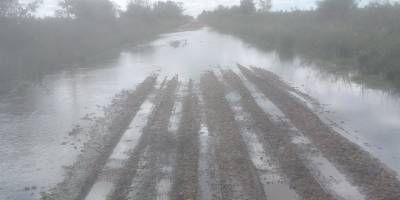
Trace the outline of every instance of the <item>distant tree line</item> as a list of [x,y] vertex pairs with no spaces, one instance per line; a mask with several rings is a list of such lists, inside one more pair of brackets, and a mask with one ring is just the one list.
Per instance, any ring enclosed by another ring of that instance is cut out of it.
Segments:
[[297,54],[336,64],[328,66],[340,66],[340,69],[354,72],[361,77],[376,80],[384,80],[400,89],[400,4],[387,2],[381,3],[375,2],[365,6],[358,6],[356,0],[325,0],[318,2],[316,9],[307,11],[298,10],[274,12],[270,11],[270,1],[255,2],[251,0],[242,0],[240,6],[228,7],[219,6],[216,10],[202,13],[198,18],[218,30],[238,36],[259,47],[277,51],[286,56]]
[[183,15],[183,10],[180,4],[170,1],[151,4],[141,0],[131,1],[126,10],[122,11],[108,0],[63,0],[60,4],[60,9],[56,11],[56,16],[41,18],[35,17],[35,13],[40,1],[25,5],[20,4],[18,0],[0,0],[0,88],[12,84],[17,80],[41,78],[45,74],[55,70],[73,66],[76,63],[84,61],[92,57],[110,50],[128,44],[135,44],[152,38],[161,33],[173,30],[187,21],[188,17]]

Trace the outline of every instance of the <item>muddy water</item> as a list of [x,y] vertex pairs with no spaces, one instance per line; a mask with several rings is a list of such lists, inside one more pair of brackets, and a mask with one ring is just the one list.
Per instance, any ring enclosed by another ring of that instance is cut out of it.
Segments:
[[132,89],[150,73],[159,70],[161,74],[172,76],[178,74],[184,80],[190,78],[197,79],[205,70],[232,67],[237,63],[262,67],[274,72],[287,82],[298,88],[323,104],[323,111],[319,108],[320,114],[326,121],[336,124],[345,136],[365,148],[400,173],[400,148],[397,144],[400,140],[400,106],[399,97],[388,94],[381,90],[368,89],[359,84],[343,80],[333,75],[327,75],[320,72],[317,66],[306,64],[297,58],[291,61],[281,61],[278,55],[260,51],[233,37],[215,33],[207,29],[195,31],[167,34],[154,42],[122,52],[118,58],[107,60],[93,66],[87,65],[75,70],[65,71],[45,77],[40,83],[32,84],[28,83],[0,97],[0,199],[38,199],[40,193],[60,182],[65,172],[64,167],[72,164],[79,152],[82,145],[87,139],[85,132],[97,117],[102,116],[102,107],[110,104],[113,96],[125,89]]
[[266,151],[263,146],[261,142],[257,136],[256,130],[252,129],[253,125],[250,121],[252,119],[251,114],[247,113],[240,105],[240,94],[232,91],[226,95],[226,98],[232,107],[235,114],[235,119],[238,123],[241,130],[242,136],[246,144],[252,161],[257,171],[260,178],[260,181],[263,185],[264,191],[267,199],[274,200],[295,200],[300,199],[296,193],[292,190],[280,172],[275,160],[272,159],[271,153]]
[[290,136],[293,144],[297,145],[297,150],[301,156],[305,159],[306,163],[305,164],[310,170],[323,188],[331,193],[336,199],[351,200],[361,200],[365,198],[356,187],[351,184],[342,173],[340,173],[336,167],[324,157],[318,149],[312,145],[310,140],[300,131],[295,127],[291,123],[282,112],[279,108],[274,105],[266,96],[262,94],[248,81],[243,81],[246,86],[252,93],[256,101],[265,112],[271,114],[272,120],[278,123],[282,120],[285,121],[290,128]]

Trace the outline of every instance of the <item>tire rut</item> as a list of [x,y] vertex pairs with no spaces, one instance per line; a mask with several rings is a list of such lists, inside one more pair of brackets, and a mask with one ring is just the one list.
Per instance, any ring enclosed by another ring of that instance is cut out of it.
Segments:
[[273,123],[270,118],[257,103],[250,92],[242,82],[239,76],[231,71],[224,73],[224,78],[228,84],[229,84],[238,91],[241,97],[241,104],[246,111],[250,113],[255,122],[254,126],[259,128],[264,133],[258,136],[264,140],[263,144],[265,148],[271,149],[274,156],[277,159],[282,171],[287,177],[292,188],[294,188],[301,197],[308,200],[327,199],[335,199],[329,193],[324,190],[305,165],[298,153],[296,148],[292,143],[287,130],[282,125]]
[[172,193],[171,199],[178,200],[186,200],[190,199],[192,200],[196,199],[197,195],[198,181],[198,170],[199,154],[199,140],[198,133],[200,129],[200,122],[198,112],[198,101],[197,97],[193,92],[193,82],[190,80],[188,88],[188,94],[185,98],[183,105],[183,110],[182,119],[178,131],[177,137],[178,142],[177,153],[177,164],[174,177],[175,177]]
[[284,127],[290,139],[292,144],[295,148],[298,155],[301,159],[305,167],[307,167],[315,180],[318,181],[322,188],[336,199],[349,200],[362,200],[366,199],[364,194],[361,193],[359,188],[351,183],[346,175],[340,172],[336,166],[324,157],[319,149],[311,142],[307,136],[306,136],[292,124],[290,120],[262,93],[251,83],[245,79],[242,79],[244,84],[251,93],[256,102],[261,108],[266,113],[270,116],[270,120],[275,124],[279,124]]
[[41,199],[46,200],[79,200],[85,197],[94,183],[97,179],[103,167],[106,163],[108,158],[132,120],[147,97],[153,89],[157,79],[157,75],[152,75],[147,78],[132,92],[127,92],[125,99],[119,99],[118,102],[114,102],[115,110],[119,110],[112,113],[101,120],[98,120],[92,128],[91,132],[95,135],[100,135],[90,141],[84,146],[83,153],[78,157],[76,162],[70,168],[66,176],[66,178],[48,193],[43,195]]
[[140,109],[121,138],[119,142],[114,149],[98,178],[98,179],[92,187],[85,200],[106,200],[108,196],[113,192],[115,184],[123,173],[124,171],[125,164],[129,159],[131,152],[134,151],[142,135],[142,131],[145,126],[154,106],[154,102],[151,102],[154,100],[156,93],[152,93],[146,101],[141,105]]
[[218,170],[217,160],[216,155],[216,134],[210,131],[206,121],[205,108],[204,100],[199,89],[197,88],[196,92],[198,96],[199,112],[201,125],[198,133],[199,137],[199,150],[198,183],[198,192],[197,199],[204,200],[221,200],[222,198],[220,183],[220,178]]
[[368,199],[381,200],[391,200],[400,199],[400,182],[397,178],[395,173],[377,159],[373,157],[359,146],[353,143],[335,131],[330,127],[322,122],[319,117],[303,104],[289,94],[285,89],[290,87],[270,72],[257,68],[252,68],[252,71],[242,66],[238,66],[248,80],[252,82],[286,115],[295,126],[311,139],[314,144],[318,147],[327,159],[337,165],[342,172],[350,177],[352,182],[361,187],[363,192],[366,194]]
[[234,115],[225,97],[224,87],[212,72],[209,72],[202,76],[200,84],[205,103],[206,109],[207,122],[210,130],[216,133],[216,153],[218,166],[219,170],[222,199],[242,200],[243,199],[266,199],[263,189],[256,171],[251,161],[245,145],[240,134],[240,130],[235,121]]
[[[240,127],[242,136],[247,146],[253,164],[256,168],[261,181],[264,187],[265,194],[268,200],[296,200],[300,199],[296,192],[289,186],[288,179],[283,174],[277,158],[272,154],[271,145],[267,144],[261,135],[263,135],[262,131],[255,125],[255,121],[249,112],[244,109],[241,102],[242,100],[241,95],[231,86],[233,85],[226,84],[226,88],[228,88],[228,92],[226,98],[229,102],[235,114],[235,118]],[[225,83],[229,82],[225,78]],[[221,73],[226,74],[226,71]]]
[[[114,191],[107,199],[118,200],[133,199],[130,197],[136,197],[141,200],[154,199],[157,195],[157,182],[163,175],[163,171],[162,166],[170,161],[175,159],[170,157],[171,152],[174,151],[174,139],[168,132],[168,124],[174,105],[176,92],[179,83],[177,77],[167,82],[165,88],[161,91],[156,99],[156,104],[154,109],[150,116],[147,124],[143,131],[142,137],[141,137],[137,147],[131,156],[124,169],[123,175],[116,185],[116,189]],[[140,178],[140,184],[135,186],[135,182]],[[137,178],[138,174],[142,177]],[[171,169],[163,169],[167,171]]]

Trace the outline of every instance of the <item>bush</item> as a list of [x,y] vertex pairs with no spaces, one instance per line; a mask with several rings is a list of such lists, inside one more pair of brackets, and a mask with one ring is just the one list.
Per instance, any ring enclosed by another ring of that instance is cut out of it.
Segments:
[[318,10],[304,11],[278,12],[256,12],[250,15],[238,12],[236,7],[229,8],[221,7],[213,11],[203,13],[198,19],[220,31],[238,36],[259,47],[270,50],[277,50],[281,53],[296,53],[308,57],[312,57],[347,67],[341,69],[355,70],[367,76],[373,75],[384,79],[400,87],[400,4],[371,4],[362,8],[357,7],[353,0],[326,0],[319,3]]
[[39,79],[44,75],[52,71],[68,67],[72,67],[74,63],[86,61],[97,55],[126,44],[138,43],[156,36],[161,33],[169,31],[186,22],[188,18],[182,14],[182,8],[178,4],[171,2],[158,3],[153,6],[135,3],[131,3],[125,12],[119,11],[107,0],[64,0],[61,4],[62,9],[58,11],[56,17],[36,18],[31,15],[34,11],[35,6],[30,6],[31,9],[24,8],[15,0],[2,0],[0,4],[0,46],[0,85],[3,87],[21,79]]

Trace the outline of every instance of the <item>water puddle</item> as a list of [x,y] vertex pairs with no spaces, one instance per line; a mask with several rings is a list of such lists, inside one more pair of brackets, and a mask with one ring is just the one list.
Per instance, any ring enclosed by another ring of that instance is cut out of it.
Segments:
[[109,191],[112,191],[114,188],[114,184],[110,182],[102,181],[100,182],[96,182],[93,186],[93,188],[86,198],[88,200],[97,200],[106,199],[109,194]]
[[121,53],[119,57],[112,61],[108,60],[76,69],[67,70],[47,76],[39,83],[28,84],[0,97],[0,160],[5,161],[0,164],[0,199],[14,199],[35,200],[40,198],[40,192],[45,191],[62,181],[65,171],[63,167],[72,165],[79,154],[81,146],[87,138],[79,136],[75,138],[68,135],[79,124],[81,128],[90,127],[89,117],[94,120],[101,116],[103,107],[109,104],[115,95],[126,89],[132,89],[151,73],[158,70],[161,78],[165,75],[174,76],[178,74],[180,78],[198,80],[204,71],[215,70],[220,66],[236,69],[236,63],[240,63],[264,68],[280,76],[282,80],[289,82],[301,91],[324,105],[326,115],[335,123],[348,130],[345,136],[370,152],[394,170],[400,173],[400,133],[400,103],[398,95],[390,94],[385,91],[365,88],[360,84],[343,80],[334,75],[327,75],[318,70],[321,66],[312,65],[299,58],[289,61],[280,60],[278,53],[270,52],[263,52],[234,37],[214,32],[205,28],[200,30],[166,34],[152,43],[134,47]]
[[225,95],[235,115],[235,119],[238,123],[241,130],[241,133],[246,145],[253,164],[257,170],[260,180],[264,187],[264,191],[267,199],[272,200],[293,200],[300,199],[294,190],[293,191],[280,173],[279,168],[276,162],[269,154],[267,150],[265,150],[263,145],[258,138],[256,131],[253,125],[250,120],[252,119],[251,115],[242,109],[240,102],[241,97],[236,91],[231,91]]
[[[154,98],[155,93],[152,93],[148,99],[142,104],[138,112],[132,121],[127,130],[122,137],[120,141],[115,148],[112,153],[108,160],[102,173],[106,170],[110,170],[111,169],[116,170],[124,168],[124,163],[129,159],[131,151],[133,151],[136,147],[142,134],[142,130],[146,125],[149,117],[154,106],[150,99]],[[90,191],[85,200],[106,200],[107,194],[111,194],[114,188],[113,184],[109,180],[100,178],[93,186]],[[116,173],[117,178],[118,176]]]
[[181,89],[177,92],[176,97],[176,102],[174,106],[172,115],[170,119],[168,127],[168,131],[173,134],[176,135],[176,134],[178,130],[182,115],[182,110],[184,95],[185,90],[186,92],[186,88],[185,86],[181,86]]
[[140,200],[140,195],[142,195],[138,192],[143,188],[146,182],[152,174],[151,171],[152,171],[152,167],[150,166],[149,155],[149,149],[150,148],[146,147],[142,155],[140,155],[140,156],[136,173],[133,179],[127,196],[128,198],[126,199],[135,200]]
[[305,158],[304,162],[314,176],[323,187],[337,198],[347,200],[361,200],[365,199],[365,195],[361,194],[357,187],[351,184],[345,175],[340,172],[332,163],[325,158],[322,154],[310,141],[303,133],[293,126],[289,119],[263,94],[251,83],[241,76],[242,79],[245,85],[251,92],[259,106],[267,113],[273,116],[272,120],[279,124],[283,121],[286,125],[290,126],[290,131],[289,135],[292,139],[292,143],[296,145],[299,153],[301,157]]
[[161,176],[156,185],[156,200],[169,200],[170,198],[170,194],[172,186],[173,178],[173,169],[171,161],[172,162],[173,162],[172,155],[169,159],[168,157],[169,162],[167,165],[162,167],[160,172]]
[[198,168],[199,176],[199,188],[198,199],[207,200],[221,200],[221,195],[219,186],[218,169],[215,152],[215,139],[213,135],[211,135],[205,120],[206,120],[204,106],[204,101],[202,96],[200,93],[199,98],[199,105],[201,109],[200,113],[201,119],[201,124],[199,132],[200,147],[199,158],[199,170]]
[[296,98],[305,105],[309,108],[313,110],[314,110],[314,105],[308,100],[299,94],[293,91],[289,91],[289,94]]
[[[156,200],[169,200],[173,182],[174,169],[176,165],[176,148],[174,148],[169,150],[168,154],[167,154],[161,158],[163,162],[161,162],[161,171],[160,169],[158,180],[156,184]],[[180,86],[176,95],[173,111],[171,115],[169,121],[168,131],[169,137],[178,135],[177,134],[182,115],[182,101],[184,97],[186,89],[186,86]],[[158,153],[163,153],[162,151]]]

